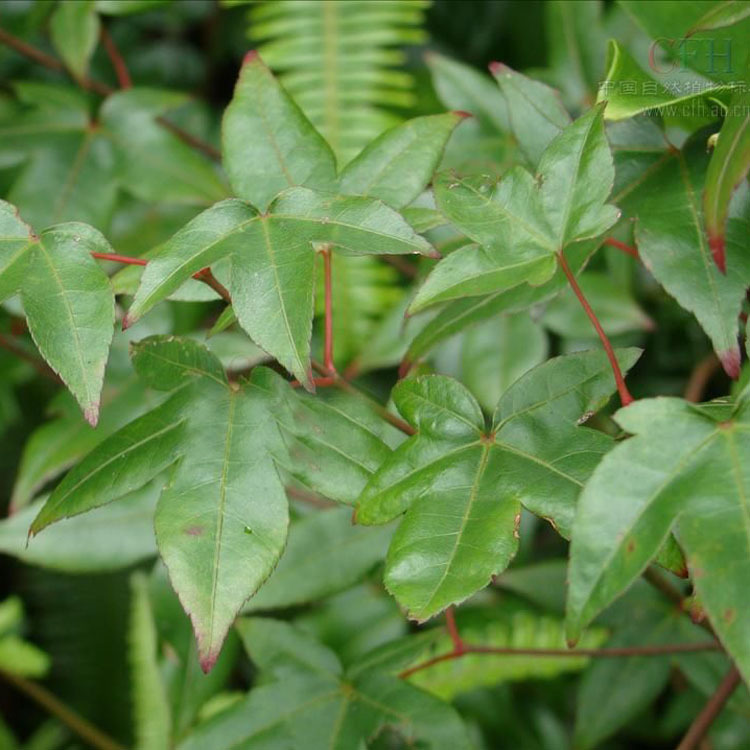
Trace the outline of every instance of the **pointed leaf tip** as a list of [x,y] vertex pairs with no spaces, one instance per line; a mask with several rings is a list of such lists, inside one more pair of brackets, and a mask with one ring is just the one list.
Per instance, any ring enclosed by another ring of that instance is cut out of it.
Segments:
[[200,666],[204,674],[208,674],[212,670],[215,665],[218,658],[218,653],[210,652],[204,655],[200,655],[199,660]]
[[457,116],[463,118],[461,119],[465,119],[473,117],[473,114],[469,112],[462,110],[453,110],[452,113]]
[[243,60],[243,65],[249,64],[259,59],[259,53],[255,50],[250,50],[244,55]]
[[496,75],[502,73],[509,68],[503,63],[498,61],[493,61],[489,63],[488,67],[492,75]]
[[738,347],[719,353],[719,358],[724,370],[732,379],[736,380],[739,378],[741,366],[741,358],[739,348]]
[[723,235],[713,235],[709,235],[709,247],[714,261],[721,273],[726,274],[726,265],[725,240]]
[[99,405],[98,403],[87,407],[84,411],[84,417],[91,426],[95,428],[98,424],[99,412]]
[[123,317],[121,326],[123,331],[127,330],[135,321],[131,319],[131,317],[127,314]]

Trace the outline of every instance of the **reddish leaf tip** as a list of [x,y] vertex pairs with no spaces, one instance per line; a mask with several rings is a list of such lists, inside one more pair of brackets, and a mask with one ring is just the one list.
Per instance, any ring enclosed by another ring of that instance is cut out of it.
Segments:
[[716,265],[723,274],[726,274],[725,240],[723,235],[709,234],[709,246],[713,258]]
[[249,64],[259,59],[259,53],[255,50],[250,50],[244,55],[242,64],[244,65]]
[[738,379],[740,374],[741,358],[739,348],[735,348],[719,353],[719,358],[726,373],[734,380]]
[[199,660],[200,666],[203,672],[207,674],[214,666],[218,658],[218,652],[209,652],[208,654],[204,654],[200,656]]
[[93,427],[97,426],[99,415],[99,404],[94,404],[84,409],[84,417],[89,424]]
[[457,116],[463,119],[469,118],[473,117],[473,114],[469,112],[461,110],[453,110],[452,113]]
[[426,257],[427,257],[438,260],[442,258],[442,256],[439,251],[435,250],[437,249],[433,249],[426,253]]
[[123,318],[122,321],[122,330],[124,331],[128,329],[133,323],[134,322],[127,313]]
[[408,358],[404,358],[401,363],[398,370],[398,378],[401,379],[405,377],[408,373],[412,366],[412,362]]
[[491,61],[488,66],[490,71],[493,75],[497,75],[509,70],[508,66],[501,62],[497,61]]

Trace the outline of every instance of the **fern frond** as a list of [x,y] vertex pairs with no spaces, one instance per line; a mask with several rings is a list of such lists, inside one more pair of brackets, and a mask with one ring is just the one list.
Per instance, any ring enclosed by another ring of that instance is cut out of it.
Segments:
[[395,69],[404,65],[406,58],[402,46],[423,43],[425,34],[421,27],[428,0],[261,0],[248,10],[250,22],[249,34],[264,59],[280,76],[287,89],[331,145],[343,165],[359,152],[363,146],[386,129],[399,122],[398,110],[411,107],[414,101],[412,76],[407,72]]

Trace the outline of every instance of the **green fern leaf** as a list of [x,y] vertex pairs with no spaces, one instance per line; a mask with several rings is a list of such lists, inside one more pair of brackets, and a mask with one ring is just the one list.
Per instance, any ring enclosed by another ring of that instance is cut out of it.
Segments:
[[405,56],[401,46],[423,43],[425,35],[421,27],[425,9],[429,3],[425,0],[362,0],[356,4],[335,0],[311,0],[301,3],[290,0],[264,0],[254,4],[249,11],[249,35],[259,46],[259,52],[270,67],[276,71],[289,92],[332,147],[342,166],[385,129],[398,123],[401,119],[392,111],[411,107],[414,103],[412,75],[403,71]]

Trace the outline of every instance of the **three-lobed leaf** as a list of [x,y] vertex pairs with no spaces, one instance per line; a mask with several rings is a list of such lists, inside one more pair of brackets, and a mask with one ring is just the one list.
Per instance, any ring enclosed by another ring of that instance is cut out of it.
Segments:
[[130,325],[157,303],[167,297],[196,272],[227,256],[232,256],[231,289],[234,310],[240,324],[256,343],[271,354],[303,383],[310,385],[309,364],[316,248],[325,246],[347,255],[420,253],[430,255],[435,253],[430,244],[413,230],[400,215],[377,199],[357,196],[337,196],[297,187],[283,192],[274,200],[267,213],[261,214],[246,202],[235,199],[226,200],[201,213],[164,245],[158,256],[146,268],[134,301],[124,322]]
[[[487,429],[481,409],[469,392],[456,381],[438,375],[402,381],[394,390],[395,404],[418,433],[397,448],[373,476],[358,499],[356,521],[366,524],[384,523],[406,513],[391,542],[386,563],[385,584],[414,619],[424,620],[481,589],[509,564],[517,548],[521,505],[552,521],[561,533],[568,537],[578,493],[600,459],[612,446],[611,437],[576,424],[601,407],[614,388],[604,353],[591,351],[554,359],[529,371],[501,396],[491,429]],[[625,350],[619,356],[626,370],[639,356],[636,350]]]
[[474,178],[465,181],[445,175],[436,184],[436,201],[442,213],[461,231],[481,247],[469,246],[458,249],[437,265],[417,294],[409,310],[415,312],[437,302],[468,296],[502,292],[525,283],[536,286],[547,282],[556,272],[558,255],[575,243],[596,238],[608,230],[620,216],[615,206],[605,204],[614,180],[614,166],[604,131],[601,107],[595,107],[557,134],[541,155],[537,178],[522,168],[511,169],[498,183]]

